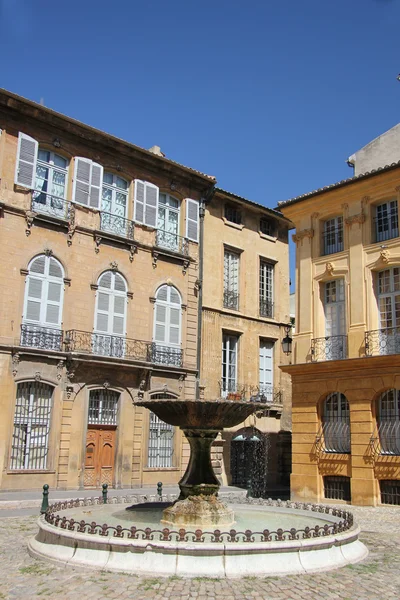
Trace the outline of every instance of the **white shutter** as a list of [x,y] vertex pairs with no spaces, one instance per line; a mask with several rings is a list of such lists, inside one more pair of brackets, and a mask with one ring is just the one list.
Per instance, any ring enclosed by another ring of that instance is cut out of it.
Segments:
[[46,314],[45,318],[46,324],[60,326],[61,324],[61,308],[62,288],[62,284],[50,281],[48,284],[47,298],[46,309]]
[[154,338],[156,342],[165,343],[166,341],[166,327],[167,307],[156,303],[155,312],[155,329]]
[[100,209],[100,201],[102,192],[103,174],[103,167],[96,163],[92,163],[91,166],[90,192],[89,199],[89,204],[91,208]]
[[114,296],[114,303],[113,326],[113,334],[121,336],[125,336],[125,316],[126,298],[123,296]]
[[178,345],[180,342],[180,309],[169,307],[169,343],[173,345]]
[[186,219],[186,237],[193,241],[198,242],[199,228],[199,204],[196,200],[188,199],[186,201],[186,212],[187,210]]
[[272,385],[273,381],[273,343],[269,342],[260,342],[259,359],[259,380],[260,386],[267,385]]
[[110,296],[108,293],[104,293],[99,291],[97,298],[97,305],[96,326],[96,330],[99,332],[108,333],[109,327],[109,318]]
[[156,227],[157,219],[158,208],[159,192],[159,188],[151,183],[145,182],[145,224],[151,227]]
[[91,161],[88,159],[80,157],[76,157],[75,160],[74,181],[73,190],[73,198],[74,202],[87,206],[89,205],[90,188],[91,178]]
[[134,189],[134,203],[135,203],[134,218],[135,222],[144,223],[144,210],[145,188],[145,183],[139,180],[135,180],[134,183],[135,184]]
[[15,179],[15,183],[33,190],[35,184],[36,167],[38,150],[38,142],[26,134],[19,132]]
[[27,287],[26,298],[25,319],[29,321],[40,322],[40,317],[42,301],[43,284],[43,280],[35,277],[29,276],[26,283]]

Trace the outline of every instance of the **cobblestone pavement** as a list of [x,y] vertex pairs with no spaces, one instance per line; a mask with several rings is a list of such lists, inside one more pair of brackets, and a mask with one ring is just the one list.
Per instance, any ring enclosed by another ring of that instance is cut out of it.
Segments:
[[244,577],[240,580],[210,579],[205,578],[185,579],[174,577],[166,578],[158,577],[156,572],[153,577],[143,577],[107,572],[59,567],[31,558],[26,551],[27,539],[36,532],[36,518],[31,516],[0,518],[0,599],[23,599],[55,598],[63,600],[108,599],[128,599],[233,600],[300,600],[304,599],[383,600],[400,599],[400,507],[382,507],[376,508],[350,507],[363,531],[360,539],[369,547],[369,557],[362,562],[333,571],[318,574],[263,578]]

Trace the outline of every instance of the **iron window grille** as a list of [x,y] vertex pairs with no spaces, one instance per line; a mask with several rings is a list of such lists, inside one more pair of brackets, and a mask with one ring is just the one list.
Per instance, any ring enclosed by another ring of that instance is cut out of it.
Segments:
[[46,470],[49,442],[49,436],[52,402],[53,388],[46,383],[36,382],[26,382],[18,384],[14,417],[10,466],[10,470]]
[[400,505],[400,480],[380,480],[381,503],[383,504]]
[[89,425],[108,425],[117,426],[117,417],[118,403],[120,396],[119,392],[103,389],[98,389],[96,390],[91,390],[89,397],[88,422]]
[[[174,427],[164,422],[152,412],[150,412],[149,436],[148,449],[148,468],[171,468],[173,465],[174,443]],[[152,398],[157,398],[157,395],[153,395]],[[166,394],[162,394],[163,398],[165,398]]]
[[339,216],[324,222],[323,227],[322,237],[323,243],[323,254],[327,255],[343,251],[344,247],[343,230],[343,217]]
[[260,260],[259,275],[259,308],[260,316],[272,318],[273,316],[273,283],[274,265],[263,259]]
[[378,401],[377,408],[377,420],[378,436],[380,448],[380,454],[393,455],[400,455],[400,390],[392,389],[382,394]]
[[322,430],[319,436],[322,443],[324,452],[331,453],[350,453],[351,449],[350,424],[350,413],[348,400],[344,395],[338,392],[334,392],[327,397],[323,404]]
[[376,242],[385,241],[399,236],[398,215],[398,207],[397,200],[394,200],[381,204],[376,207],[375,228]]
[[232,204],[225,204],[224,211],[224,216],[227,221],[237,224],[241,224],[242,220],[241,217],[241,213],[240,209],[236,206]]
[[225,249],[224,256],[224,282],[223,305],[226,308],[237,310],[239,309],[239,262],[240,256],[238,253],[228,249]]
[[62,350],[63,336],[63,331],[58,329],[49,328],[31,324],[21,324],[21,330],[20,345],[22,346],[48,350],[60,351]]
[[350,478],[343,476],[326,476],[323,478],[324,482],[324,495],[325,499],[343,500],[344,501],[351,502],[351,497]]

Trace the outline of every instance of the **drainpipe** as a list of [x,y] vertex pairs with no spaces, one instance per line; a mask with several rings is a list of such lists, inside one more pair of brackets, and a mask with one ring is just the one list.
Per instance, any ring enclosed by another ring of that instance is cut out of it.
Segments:
[[197,401],[200,397],[200,380],[201,360],[202,338],[202,317],[203,295],[203,268],[204,246],[204,227],[205,209],[206,203],[210,202],[215,192],[215,186],[213,185],[200,200],[199,211],[200,228],[199,231],[199,274],[197,282],[198,296],[198,321],[197,344],[197,358],[196,397]]

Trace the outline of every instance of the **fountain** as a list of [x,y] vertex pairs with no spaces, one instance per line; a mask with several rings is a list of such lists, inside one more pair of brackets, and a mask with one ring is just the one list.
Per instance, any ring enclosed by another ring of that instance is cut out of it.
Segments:
[[[333,568],[361,560],[369,553],[358,539],[359,531],[349,511],[316,505],[238,497],[232,497],[233,505],[228,505],[218,497],[220,484],[214,473],[211,462],[211,445],[223,427],[232,427],[241,423],[250,415],[269,408],[268,404],[238,400],[192,401],[161,399],[141,400],[136,403],[151,410],[162,420],[183,430],[189,442],[191,450],[189,464],[179,484],[180,494],[177,499],[165,498],[161,506],[155,495],[150,503],[144,503],[148,498],[115,498],[105,505],[98,499],[80,499],[50,506],[46,514],[39,518],[39,532],[29,543],[29,552],[36,557],[49,559],[58,563],[137,573],[157,573],[161,575],[236,577],[247,575],[273,575],[310,572]],[[121,502],[133,503],[127,510],[121,510]],[[103,525],[88,519],[108,519]]]

